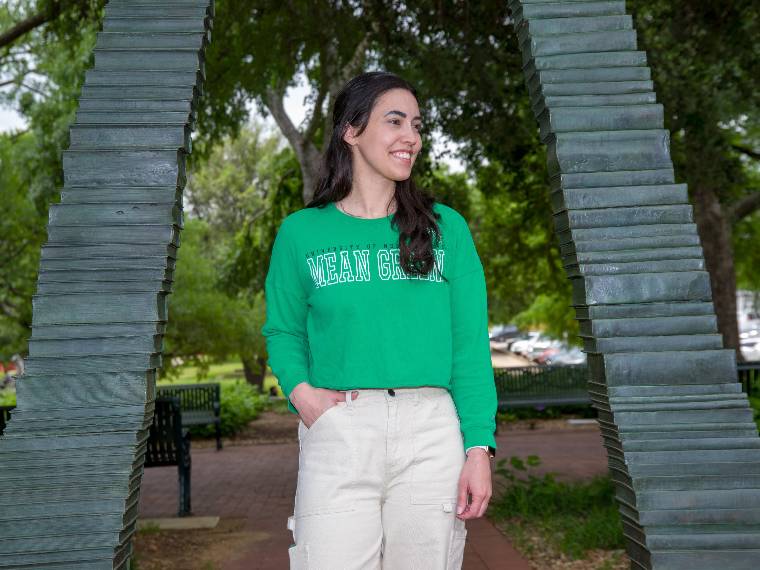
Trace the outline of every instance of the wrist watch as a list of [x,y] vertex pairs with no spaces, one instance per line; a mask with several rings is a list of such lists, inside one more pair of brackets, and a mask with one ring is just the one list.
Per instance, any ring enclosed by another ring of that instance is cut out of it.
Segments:
[[476,448],[480,448],[486,450],[490,458],[494,458],[495,456],[495,450],[496,449],[491,446],[481,445],[477,445],[475,446],[471,446],[466,449],[466,454],[468,453],[470,449]]

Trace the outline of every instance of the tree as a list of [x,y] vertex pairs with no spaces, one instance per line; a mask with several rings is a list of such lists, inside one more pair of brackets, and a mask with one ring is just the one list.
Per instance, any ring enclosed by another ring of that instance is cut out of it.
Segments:
[[[317,0],[295,0],[284,3],[276,0],[258,0],[246,2],[219,0],[215,27],[225,30],[224,42],[212,43],[209,55],[209,93],[199,119],[200,128],[211,141],[225,134],[236,133],[247,115],[245,104],[253,98],[261,112],[271,114],[296,155],[303,180],[303,203],[309,202],[314,192],[322,153],[331,133],[331,117],[324,112],[330,108],[338,91],[349,78],[365,69],[372,40],[373,20],[364,17],[363,10],[348,2],[328,2]],[[294,85],[296,77],[302,70],[313,90],[309,98],[311,110],[304,126],[295,125],[285,111],[283,100],[288,86]]]
[[760,189],[747,173],[751,166],[743,159],[758,160],[756,132],[746,128],[757,121],[760,98],[760,68],[758,64],[757,38],[760,33],[760,13],[755,2],[742,0],[714,3],[656,0],[633,0],[631,4],[642,48],[647,50],[659,100],[664,104],[666,127],[671,131],[671,151],[678,178],[688,183],[707,267],[710,273],[713,296],[719,327],[726,346],[737,349],[737,357],[741,359],[736,313],[736,278],[733,234],[735,226],[760,208]]
[[[206,240],[214,243],[213,263],[208,268],[209,274],[203,281],[213,283],[213,292],[236,304],[241,318],[235,326],[234,354],[239,355],[247,382],[262,386],[266,368],[266,346],[260,333],[265,314],[263,290],[272,244],[281,220],[288,213],[302,206],[302,185],[299,166],[294,153],[278,133],[267,133],[261,124],[252,121],[242,127],[237,137],[227,136],[208,149],[208,160],[198,162],[189,175],[186,202],[193,216],[204,223]],[[193,300],[180,297],[176,305],[199,306]],[[177,283],[177,290],[187,286],[186,281]]]
[[[727,347],[739,349],[736,319],[736,288],[732,234],[733,226],[760,207],[760,190],[748,174],[759,156],[756,126],[759,94],[757,41],[760,19],[756,4],[748,0],[705,4],[686,1],[634,0],[627,5],[634,16],[641,48],[647,50],[658,95],[666,110],[666,127],[673,133],[671,150],[678,178],[689,183],[696,220],[710,274],[719,329]],[[436,109],[437,126],[465,147],[465,155],[473,172],[496,162],[503,165],[505,172],[515,171],[514,183],[500,188],[514,197],[524,195],[523,183],[539,192],[533,183],[536,170],[526,170],[525,163],[535,166],[540,147],[522,76],[520,55],[514,31],[502,2],[457,3],[420,1],[404,6],[406,25],[385,21],[382,62],[391,68],[402,69],[423,91]],[[550,227],[545,218],[531,212],[525,222],[543,234]],[[547,272],[545,284],[553,288],[557,276]],[[528,275],[532,274],[527,264],[520,268]]]
[[254,296],[251,300],[241,297],[230,297],[219,288],[218,259],[224,254],[225,244],[219,240],[206,222],[198,219],[188,219],[184,228],[175,271],[175,283],[169,301],[169,319],[165,338],[163,375],[173,377],[183,366],[194,365],[203,373],[207,372],[209,365],[238,354],[244,362],[259,362],[259,370],[247,368],[245,380],[263,389],[264,366],[260,365],[263,343],[258,332],[263,323],[263,295]]
[[[0,6],[0,30],[16,29],[14,33],[2,33],[8,40],[0,48],[0,90],[0,102],[12,106],[25,117],[29,125],[25,131],[0,134],[0,268],[0,353],[26,353],[32,312],[31,298],[35,288],[41,247],[46,238],[46,226],[49,205],[58,200],[59,190],[63,183],[61,155],[70,142],[68,128],[74,118],[77,98],[82,85],[86,68],[90,65],[98,22],[94,11],[82,20],[84,2],[53,3],[47,2],[38,4],[17,2]],[[48,13],[50,4],[59,4],[59,11],[38,26],[21,33],[16,21],[25,21],[27,11],[36,10]]]

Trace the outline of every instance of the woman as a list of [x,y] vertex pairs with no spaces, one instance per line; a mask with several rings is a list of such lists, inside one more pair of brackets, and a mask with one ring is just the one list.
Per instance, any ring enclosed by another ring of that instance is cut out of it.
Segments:
[[361,74],[347,83],[335,100],[332,132],[315,198],[303,209],[286,216],[276,235],[265,286],[267,314],[262,331],[267,340],[268,362],[288,400],[288,408],[299,415],[299,467],[294,513],[287,521],[295,539],[289,550],[291,570],[460,569],[466,533],[464,520],[482,516],[492,493],[490,459],[495,451],[496,396],[487,327],[486,290],[483,269],[466,221],[459,213],[416,188],[410,175],[421,146],[421,121],[415,89],[400,77],[383,71]]

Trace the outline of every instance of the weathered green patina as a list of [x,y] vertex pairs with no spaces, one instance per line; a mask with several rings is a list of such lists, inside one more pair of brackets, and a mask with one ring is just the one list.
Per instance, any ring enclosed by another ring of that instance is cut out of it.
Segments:
[[138,501],[148,436],[154,413],[156,369],[161,366],[162,342],[182,220],[182,193],[196,105],[204,79],[204,53],[210,39],[214,0],[110,0],[95,49],[95,65],[87,73],[68,150],[64,151],[64,184],[60,203],[50,207],[47,243],[43,246],[26,371],[17,384],[17,406],[0,442],[0,569],[107,570],[128,568],[138,512]]
[[598,414],[623,523],[631,568],[663,570],[751,570],[760,558],[760,442],[747,397],[737,379],[735,352],[723,348],[711,299],[710,284],[685,185],[675,183],[662,107],[656,100],[645,53],[637,50],[636,35],[623,1],[541,0],[509,0],[523,56],[524,73],[542,139],[547,146],[552,206],[562,257],[574,290],[573,301],[588,355],[590,393]]

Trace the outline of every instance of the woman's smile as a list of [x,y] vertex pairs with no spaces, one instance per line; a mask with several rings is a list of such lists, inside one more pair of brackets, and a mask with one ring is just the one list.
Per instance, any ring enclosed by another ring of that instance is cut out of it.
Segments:
[[407,165],[411,165],[412,161],[411,162],[412,153],[408,151],[392,151],[391,154],[393,157]]

